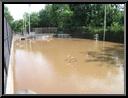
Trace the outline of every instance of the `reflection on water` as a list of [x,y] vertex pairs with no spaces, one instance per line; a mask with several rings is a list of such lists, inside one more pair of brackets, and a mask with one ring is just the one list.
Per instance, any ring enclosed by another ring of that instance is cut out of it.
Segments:
[[[97,42],[97,46],[95,42],[96,41],[91,40],[81,39],[61,39],[53,38],[55,39],[45,40],[16,40],[14,43],[14,58],[13,62],[14,68],[15,91],[20,90],[27,89],[35,92],[38,93],[44,94],[49,93],[86,93],[84,94],[91,93],[123,93],[124,91],[124,74],[122,64],[124,64],[123,51],[123,45],[114,43],[106,42],[105,41],[105,46],[103,50],[103,44],[101,41]],[[120,66],[116,66],[115,67],[116,63],[113,58],[115,55],[119,57]]]

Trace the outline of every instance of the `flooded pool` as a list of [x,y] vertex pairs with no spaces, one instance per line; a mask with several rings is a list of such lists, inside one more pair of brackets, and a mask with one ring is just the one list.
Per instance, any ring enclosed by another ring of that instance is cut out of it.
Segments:
[[124,73],[123,69],[124,61],[124,48],[123,44],[112,43],[110,42],[105,42],[104,45],[104,49],[102,40],[97,42],[93,40],[81,39],[72,39],[52,38],[54,39],[42,40],[15,40],[13,44],[14,44],[13,53],[13,62],[12,64],[14,68],[14,87],[15,91],[22,90],[30,90],[36,93],[41,94],[47,94],[51,93],[53,94],[57,93],[66,94],[72,94],[76,93],[81,94],[103,94],[101,93],[109,94],[116,93],[121,94],[119,93],[124,93]]

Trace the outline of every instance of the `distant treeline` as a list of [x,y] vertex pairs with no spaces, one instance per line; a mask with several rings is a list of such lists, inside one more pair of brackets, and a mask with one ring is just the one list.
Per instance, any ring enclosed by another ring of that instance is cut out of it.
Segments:
[[[99,34],[99,39],[101,40],[103,39],[104,25],[104,14],[105,4],[48,4],[44,7],[46,8],[41,10],[37,13],[31,13],[30,17],[31,21],[31,28],[40,27],[56,27],[58,28],[56,33],[67,33],[72,35],[72,37],[87,38],[93,39],[94,38],[94,34]],[[124,12],[123,5],[119,4],[106,4],[106,38],[104,38],[108,41],[121,42],[123,43],[124,39]],[[15,32],[22,32],[23,30],[23,19],[14,21],[13,17],[10,14],[7,7],[5,5],[4,12],[5,16],[9,22],[12,28]],[[29,15],[28,13],[24,13],[24,20],[28,21],[27,22],[26,25],[26,29],[28,29],[28,23]]]

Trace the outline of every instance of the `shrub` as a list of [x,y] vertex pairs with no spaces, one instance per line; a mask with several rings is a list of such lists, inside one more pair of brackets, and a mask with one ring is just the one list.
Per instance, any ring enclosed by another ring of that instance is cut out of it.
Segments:
[[114,32],[123,32],[123,27],[117,22],[113,22],[111,26],[111,31]]

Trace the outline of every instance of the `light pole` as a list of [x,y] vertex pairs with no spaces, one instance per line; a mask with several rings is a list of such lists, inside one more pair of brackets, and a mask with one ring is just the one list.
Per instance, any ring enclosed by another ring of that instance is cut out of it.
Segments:
[[23,33],[21,34],[24,34],[24,17],[23,20]]
[[103,41],[103,51],[104,49],[104,44],[105,38],[106,26],[106,3],[104,6],[104,28]]
[[26,14],[24,15],[25,27],[25,34],[26,32]]
[[106,27],[106,6],[105,4],[104,15],[104,30],[103,41],[105,41],[105,37]]
[[30,33],[30,10],[31,4],[29,4],[29,35]]

